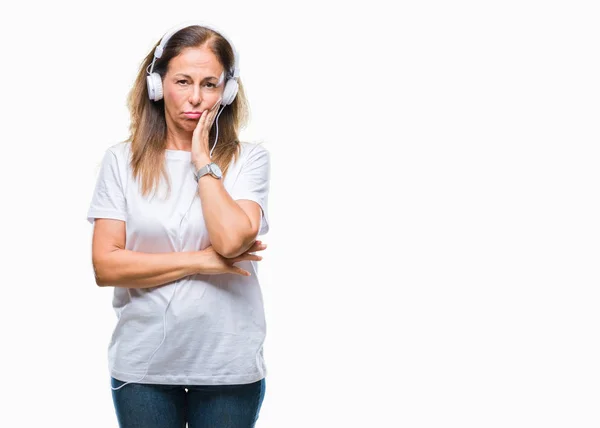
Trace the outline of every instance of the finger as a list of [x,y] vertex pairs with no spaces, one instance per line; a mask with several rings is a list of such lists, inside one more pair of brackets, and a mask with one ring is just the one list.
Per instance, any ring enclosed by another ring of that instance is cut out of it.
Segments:
[[198,120],[198,122],[195,127],[192,136],[192,151],[194,152],[199,149],[200,146],[201,120]]
[[231,273],[240,275],[245,276],[250,276],[250,274],[249,272],[238,267],[234,266],[232,270],[231,269]]
[[255,261],[259,261],[263,259],[263,257],[258,255],[252,254],[244,254],[244,255],[237,257],[239,258],[234,259],[233,263],[244,261],[250,261],[254,260]]
[[207,109],[205,110],[204,110],[200,118],[198,125],[201,131],[203,132],[207,132],[209,131],[212,124],[213,113],[211,109]]
[[257,255],[247,252],[237,257],[232,259],[228,259],[229,263],[232,264],[243,261],[253,260],[258,261],[262,260],[264,258],[261,256]]
[[212,111],[216,111],[222,100],[222,98],[220,98],[210,110]]
[[199,124],[200,131],[204,137],[202,138],[207,138],[208,136],[208,132],[210,128],[210,112],[209,110],[205,110],[202,115],[200,119]]
[[203,117],[205,116],[204,112],[203,112],[200,117],[194,130],[194,134],[196,134],[201,131],[203,122]]
[[253,244],[251,247],[246,250],[243,254],[250,254],[261,249],[261,246],[256,244]]
[[210,113],[210,115],[209,120],[211,125],[213,124],[218,112],[218,108],[214,108],[218,106],[218,102]]
[[261,242],[255,242],[252,247],[251,247],[245,252],[248,253],[256,251],[261,251],[266,249],[267,245]]

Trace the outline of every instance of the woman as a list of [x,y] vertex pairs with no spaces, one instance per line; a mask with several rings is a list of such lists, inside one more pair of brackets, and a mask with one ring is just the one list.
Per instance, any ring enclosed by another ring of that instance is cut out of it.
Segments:
[[113,400],[120,427],[189,427],[254,427],[264,397],[266,370],[262,348],[266,332],[262,295],[257,275],[258,252],[267,247],[255,238],[268,232],[269,151],[257,144],[238,141],[238,132],[248,116],[235,48],[222,33],[203,25],[178,26],[167,33],[144,60],[127,101],[131,115],[130,138],[106,149],[87,217],[94,225],[92,256],[97,285],[114,287],[113,306],[118,318],[108,349]]

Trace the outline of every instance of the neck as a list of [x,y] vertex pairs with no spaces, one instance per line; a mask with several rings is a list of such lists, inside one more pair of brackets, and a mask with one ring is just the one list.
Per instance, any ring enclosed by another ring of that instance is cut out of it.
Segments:
[[167,137],[166,148],[169,149],[174,150],[191,151],[192,145],[192,137],[193,133],[182,129],[175,126],[167,126]]

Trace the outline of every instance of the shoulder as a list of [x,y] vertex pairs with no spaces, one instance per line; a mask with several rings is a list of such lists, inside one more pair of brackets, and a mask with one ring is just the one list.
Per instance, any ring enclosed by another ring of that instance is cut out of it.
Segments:
[[244,154],[250,154],[256,151],[261,152],[268,152],[268,150],[264,145],[264,143],[246,142],[240,142],[241,149],[241,153]]
[[242,163],[262,158],[268,159],[270,156],[269,150],[262,143],[246,142],[240,142],[240,159]]
[[109,157],[110,162],[114,162],[121,167],[127,168],[131,155],[131,143],[127,141],[114,144],[108,147],[105,151],[105,157]]
[[125,142],[121,142],[111,145],[113,146],[108,147],[107,151],[112,153],[113,154],[119,159],[128,159],[130,154],[131,144],[129,141],[123,141]]

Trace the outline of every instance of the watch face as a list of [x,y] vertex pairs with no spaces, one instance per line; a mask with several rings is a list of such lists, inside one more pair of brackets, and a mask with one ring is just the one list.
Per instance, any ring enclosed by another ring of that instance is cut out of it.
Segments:
[[210,168],[213,174],[220,178],[222,176],[222,172],[219,167],[216,163],[211,163],[210,166]]

